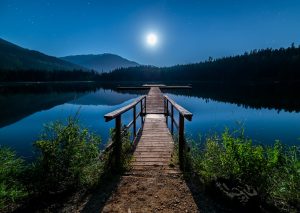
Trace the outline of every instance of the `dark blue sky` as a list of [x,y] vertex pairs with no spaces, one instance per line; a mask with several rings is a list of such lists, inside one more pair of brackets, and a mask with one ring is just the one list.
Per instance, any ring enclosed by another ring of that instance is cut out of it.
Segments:
[[[67,1],[59,0],[0,0],[0,37],[27,48],[37,50],[50,55],[59,56],[78,54],[101,53],[107,52],[117,54],[142,64],[149,64],[162,66],[201,61],[207,59],[210,55],[214,58],[231,55],[240,54],[253,49],[287,47],[293,42],[300,45],[300,0],[253,0],[249,1],[237,0],[168,0],[141,0],[121,1],[111,0],[107,1],[95,0],[71,0]],[[158,42],[156,48],[149,48],[146,44],[146,35],[150,32],[157,32]]]

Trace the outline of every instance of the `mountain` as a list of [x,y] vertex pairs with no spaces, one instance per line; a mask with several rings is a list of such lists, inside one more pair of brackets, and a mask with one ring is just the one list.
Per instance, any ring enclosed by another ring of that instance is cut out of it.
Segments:
[[130,61],[117,55],[105,53],[106,54],[99,54],[95,55],[91,54],[87,55],[78,55],[62,57],[61,59],[62,59],[75,64],[91,69],[95,70],[99,72],[106,72],[119,68],[123,68],[139,66],[139,64],[133,61]]
[[0,38],[0,70],[49,70],[47,71],[54,70],[73,70],[86,69],[82,67],[60,59],[55,57],[46,55],[40,52],[23,48],[7,41]]

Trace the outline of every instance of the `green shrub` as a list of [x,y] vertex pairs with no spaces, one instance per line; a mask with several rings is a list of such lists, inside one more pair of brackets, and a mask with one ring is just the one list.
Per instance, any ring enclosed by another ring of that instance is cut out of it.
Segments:
[[297,207],[299,211],[300,209],[300,169],[299,148],[294,146],[290,147],[284,149],[281,144],[277,142],[273,148],[267,148],[267,156],[268,160],[267,171],[265,177],[267,181],[266,190],[270,198],[276,206],[286,211],[290,211],[289,205]]
[[127,130],[125,130],[122,136],[122,144],[121,155],[122,169],[125,170],[125,171],[130,169],[132,160],[133,159],[132,152],[132,144],[130,138],[130,132]]
[[41,137],[41,139],[34,143],[34,145],[38,151],[39,155],[37,161],[34,166],[35,174],[38,175],[38,183],[39,191],[47,191],[56,192],[79,187],[90,187],[98,183],[100,177],[103,171],[103,163],[99,158],[100,154],[99,145],[101,141],[99,137],[91,133],[86,129],[80,127],[77,120],[69,117],[67,124],[63,124],[60,122],[56,122],[45,127],[45,130]]
[[[114,172],[121,173],[124,171],[129,170],[130,168],[130,164],[132,160],[133,156],[132,155],[132,144],[130,138],[130,133],[126,127],[125,126],[122,128],[121,141],[121,146],[120,164],[121,162],[120,168],[108,168],[114,170]],[[113,153],[113,151],[112,149],[110,153],[107,153],[107,155],[110,159],[106,161],[108,162],[110,162],[114,165],[113,166],[115,165]],[[116,140],[115,139],[115,130],[113,127],[110,131],[110,136],[112,141]]]
[[277,140],[273,146],[265,147],[261,145],[254,145],[251,140],[244,137],[243,131],[238,134],[230,133],[227,128],[221,136],[215,135],[207,138],[203,148],[192,146],[190,157],[193,169],[203,178],[206,183],[210,183],[219,179],[225,179],[240,182],[251,186],[257,190],[262,199],[266,200],[279,208],[279,209],[288,211],[299,207],[300,199],[300,171],[299,148],[295,147],[285,147]]
[[0,210],[11,208],[13,204],[14,204],[21,199],[27,196],[28,194],[25,188],[21,182],[20,183],[20,178],[25,170],[24,161],[20,158],[16,157],[15,152],[7,148],[0,147]]

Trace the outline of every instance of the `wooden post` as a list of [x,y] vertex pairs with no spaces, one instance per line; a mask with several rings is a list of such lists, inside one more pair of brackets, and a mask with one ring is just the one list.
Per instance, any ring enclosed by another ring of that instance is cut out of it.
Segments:
[[166,98],[164,98],[164,112],[166,115]]
[[169,113],[168,104],[168,100],[166,100],[166,122],[168,127],[168,119]]
[[179,159],[180,167],[183,171],[184,169],[184,155],[185,147],[184,130],[184,116],[180,114],[179,115]]
[[121,115],[118,115],[115,120],[115,135],[114,148],[115,168],[112,168],[117,172],[118,172],[120,168],[121,164],[121,148],[122,144],[121,139]]
[[143,110],[143,100],[141,100],[140,105],[140,110],[141,124],[141,128],[143,124],[143,115],[144,117]]
[[144,101],[145,113],[145,117],[147,113],[146,108],[147,104],[146,103],[146,99],[148,98],[145,97]]
[[133,133],[135,139],[136,136],[136,104],[133,108]]
[[171,133],[173,136],[174,130],[174,107],[175,106],[171,105],[171,117],[170,115],[171,121]]

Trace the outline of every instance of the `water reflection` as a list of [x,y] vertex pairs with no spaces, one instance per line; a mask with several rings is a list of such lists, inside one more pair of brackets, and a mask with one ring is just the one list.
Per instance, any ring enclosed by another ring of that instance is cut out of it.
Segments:
[[[193,121],[186,123],[186,133],[194,138],[198,138],[199,133],[204,135],[217,131],[223,131],[225,126],[232,128],[237,126],[237,122],[242,123],[246,130],[246,134],[258,143],[273,143],[274,139],[279,139],[288,144],[297,144],[300,136],[300,112],[300,95],[293,91],[297,91],[295,85],[284,86],[280,85],[266,87],[262,86],[232,86],[216,84],[194,84],[192,90],[169,90],[164,92],[194,114]],[[42,84],[11,86],[0,86],[0,144],[13,147],[21,155],[28,157],[34,155],[31,143],[38,138],[44,124],[57,120],[64,120],[68,117],[74,115],[79,109],[79,118],[82,125],[101,135],[104,143],[108,140],[109,129],[114,126],[114,122],[105,123],[103,117],[108,112],[112,111],[129,103],[135,98],[148,91],[118,91],[115,85],[110,84],[102,85],[91,83],[87,84]],[[125,124],[132,120],[132,113],[128,112],[122,118]]]
[[[13,147],[19,154],[29,158],[34,155],[32,147],[32,143],[37,140],[42,131],[43,125],[57,120],[64,121],[70,116],[74,116],[79,110],[79,118],[81,125],[90,129],[101,136],[103,141],[102,146],[107,142],[108,138],[109,129],[113,127],[113,122],[105,123],[103,118],[104,114],[130,103],[139,94],[123,94],[97,86],[92,88],[88,85],[79,87],[74,87],[74,85],[67,85],[63,90],[61,86],[55,88],[51,85],[33,85],[33,86],[13,88],[12,90],[2,88],[2,92],[0,96],[1,115],[0,120],[0,140],[2,145]],[[128,122],[131,117],[126,113],[123,117],[123,121]]]
[[199,139],[200,135],[201,137],[212,134],[216,132],[222,132],[226,126],[232,130],[241,128],[245,128],[245,135],[253,139],[255,143],[273,144],[275,140],[280,140],[286,144],[299,144],[300,132],[300,113],[281,111],[265,109],[246,108],[240,105],[227,103],[200,98],[183,96],[181,95],[168,94],[170,98],[171,98],[181,105],[193,112],[193,122],[186,122],[186,131],[189,136],[193,138]]

